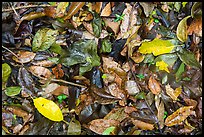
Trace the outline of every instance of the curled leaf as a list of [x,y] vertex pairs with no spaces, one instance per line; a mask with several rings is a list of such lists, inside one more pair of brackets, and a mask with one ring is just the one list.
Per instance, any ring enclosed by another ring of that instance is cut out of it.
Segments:
[[33,99],[34,103],[34,105],[41,114],[47,118],[53,121],[61,121],[63,120],[63,116],[61,111],[59,107],[52,101],[41,97],[35,99]]
[[177,27],[177,29],[176,33],[177,37],[181,42],[185,42],[187,39],[188,34],[187,33],[187,19],[191,17],[192,16],[188,16],[184,18],[179,22],[179,23]]
[[162,54],[169,53],[173,50],[174,46],[171,42],[167,40],[163,40],[155,38],[153,41],[147,42],[143,42],[141,46],[139,48],[139,52],[143,54],[153,53],[154,56],[160,55]]
[[176,125],[182,122],[191,114],[193,106],[186,106],[182,107],[177,110],[172,114],[167,117],[165,121],[165,125],[169,127]]
[[149,79],[148,86],[150,90],[153,94],[159,94],[161,92],[161,88],[159,83],[158,83],[153,77],[152,75]]

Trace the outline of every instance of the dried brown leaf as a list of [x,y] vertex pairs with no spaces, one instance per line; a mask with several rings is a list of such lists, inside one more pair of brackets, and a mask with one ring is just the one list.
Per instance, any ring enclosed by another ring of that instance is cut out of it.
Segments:
[[120,89],[116,83],[113,83],[109,85],[106,92],[111,94],[113,96],[119,99],[121,99],[125,97],[124,92],[123,94],[123,90]]
[[197,105],[198,104],[196,100],[191,99],[187,98],[184,98],[185,103],[189,106],[193,106],[193,109],[195,109]]
[[115,35],[118,34],[120,27],[120,22],[114,22],[114,19],[112,18],[103,18],[103,20],[105,23],[106,27],[110,27],[115,34]]
[[193,21],[188,28],[187,31],[188,34],[191,35],[194,33],[198,36],[201,36],[202,38],[202,17],[200,17],[193,20]]
[[43,77],[48,79],[52,77],[52,74],[49,69],[45,68],[46,67],[36,66],[30,66],[29,69],[30,72],[34,75],[40,78]]
[[108,127],[115,126],[116,127],[120,124],[119,121],[110,119],[109,120],[103,119],[98,119],[94,120],[89,123],[90,125],[89,124],[89,129],[99,134],[102,134],[104,130],[108,128]]
[[64,76],[64,72],[62,68],[62,65],[61,64],[57,64],[57,66],[53,68],[52,69],[53,74],[54,74],[56,79],[61,78]]
[[131,118],[131,119],[133,123],[136,127],[141,129],[144,130],[153,130],[154,129],[154,125],[149,123],[148,123],[138,120]]
[[169,127],[172,126],[177,125],[185,120],[192,112],[192,110],[193,106],[186,106],[182,107],[178,109],[172,114],[168,116],[165,120],[165,125]]
[[36,54],[37,53],[26,51],[18,51],[18,55],[17,53],[18,58],[15,56],[12,57],[13,60],[19,63],[27,63],[33,60]]
[[54,91],[51,92],[52,94],[57,96],[61,94],[65,94],[65,95],[69,96],[68,87],[66,86],[61,86],[57,87]]
[[40,61],[35,61],[31,63],[36,66],[48,67],[52,67],[55,63],[51,61],[47,60],[44,60]]
[[181,87],[176,88],[175,90],[171,88],[172,87],[168,84],[164,87],[166,88],[166,92],[174,101],[178,99],[177,98],[181,93],[182,90]]
[[99,13],[100,13],[102,6],[102,2],[96,2],[94,6],[96,12]]
[[104,8],[101,13],[101,16],[108,16],[112,13],[111,10],[111,6],[110,1]]
[[148,86],[150,90],[152,93],[157,95],[158,94],[161,92],[161,88],[159,83],[155,80],[153,76],[152,75],[149,79],[148,84]]

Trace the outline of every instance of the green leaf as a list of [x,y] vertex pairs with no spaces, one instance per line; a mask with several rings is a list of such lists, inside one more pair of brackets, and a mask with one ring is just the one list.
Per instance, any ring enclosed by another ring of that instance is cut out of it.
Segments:
[[178,58],[177,54],[173,53],[172,54],[170,53],[171,54],[166,54],[160,55],[157,57],[156,57],[154,61],[155,63],[159,61],[163,61],[169,65],[167,66],[171,66],[172,67]]
[[108,77],[106,76],[108,75],[104,74],[102,75],[102,79],[104,79]]
[[55,42],[51,45],[50,51],[54,52],[58,54],[61,54],[62,50],[61,46]]
[[63,94],[60,95],[56,98],[58,98],[58,102],[61,103],[63,103],[61,102],[67,98],[67,96]]
[[43,29],[38,30],[33,39],[32,46],[32,50],[35,52],[39,51],[43,51],[49,49],[54,42],[56,41],[56,37],[59,33],[58,30],[55,30],[47,28],[43,28]]
[[80,122],[73,117],[71,120],[71,122],[69,123],[68,132],[67,130],[67,135],[80,135],[81,133],[81,126]]
[[139,93],[134,97],[137,99],[145,99],[146,95],[143,91]]
[[195,2],[191,9],[191,16],[194,18],[198,16],[202,16],[202,3],[200,2]]
[[185,49],[182,49],[181,51],[177,53],[181,61],[185,64],[191,67],[196,69],[200,69],[201,67],[201,66],[197,60],[196,60],[195,56],[192,52]]
[[139,52],[143,54],[153,53],[154,56],[161,55],[161,54],[170,53],[173,49],[175,47],[171,42],[167,40],[163,40],[155,38],[153,41],[147,42],[143,42],[141,46],[139,48]]
[[48,60],[54,62],[56,64],[60,63],[59,62],[59,58],[53,57],[49,57]]
[[3,90],[6,86],[7,81],[11,73],[11,68],[7,63],[3,63],[5,64],[2,64],[2,88]]
[[178,12],[180,11],[181,6],[181,2],[175,2],[174,5],[175,11]]
[[110,126],[112,127],[109,127],[103,131],[102,135],[110,135],[110,133],[114,131],[116,127],[114,126]]
[[8,87],[5,89],[5,93],[6,95],[11,97],[12,96],[18,95],[21,91],[21,87],[19,86],[11,86],[13,87]]
[[185,66],[183,62],[182,62],[177,71],[175,75],[176,75],[176,80],[177,82],[181,80],[181,76],[182,74],[185,70]]
[[50,5],[55,6],[56,4],[56,2],[48,2]]
[[187,29],[187,19],[191,17],[192,16],[188,16],[184,18],[179,22],[179,23],[177,27],[177,29],[176,34],[178,39],[182,42],[186,42],[187,38],[188,38]]
[[99,66],[100,64],[100,58],[97,53],[97,46],[94,40],[80,40],[71,45],[65,55],[61,56],[60,59],[60,63],[61,63],[66,66],[71,66],[76,64],[80,64],[79,73],[81,75],[82,75],[86,72],[90,71],[94,66]]
[[184,8],[188,2],[182,2],[182,7]]
[[94,19],[92,21],[92,25],[94,34],[96,37],[100,37],[100,35],[102,31],[102,20],[98,14],[96,13],[94,13]]
[[102,42],[102,46],[100,50],[101,53],[107,53],[111,52],[112,48],[112,44],[111,44],[110,40],[106,39],[103,39]]

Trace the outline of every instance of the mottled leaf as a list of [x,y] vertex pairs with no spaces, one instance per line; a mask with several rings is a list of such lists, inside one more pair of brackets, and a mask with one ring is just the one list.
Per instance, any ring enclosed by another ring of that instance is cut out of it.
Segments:
[[71,122],[69,123],[68,132],[67,130],[67,135],[80,135],[81,133],[81,126],[80,122],[73,117],[71,120]]
[[175,47],[171,42],[167,40],[163,40],[159,39],[155,38],[157,39],[152,40],[154,41],[147,42],[143,42],[141,46],[139,48],[139,52],[143,54],[153,53],[154,56],[161,55],[161,54],[170,53],[173,49]]
[[43,51],[49,49],[54,42],[56,41],[56,37],[59,33],[58,30],[55,30],[47,28],[43,28],[43,29],[38,30],[35,35],[33,39],[32,46],[32,50],[35,52],[39,51]]
[[107,53],[111,52],[112,48],[112,44],[111,44],[110,40],[106,39],[103,39],[101,43],[102,43],[102,46],[100,50],[101,53]]
[[150,90],[153,94],[159,94],[161,92],[161,88],[159,82],[158,84],[157,79],[156,81],[152,75],[149,79],[148,84],[148,86]]
[[172,87],[168,84],[165,86],[166,92],[173,100],[177,100],[177,98],[181,93],[182,90],[181,87],[176,88],[175,90],[171,88]]
[[7,87],[5,90],[5,94],[8,96],[13,96],[18,95],[21,91],[21,87],[17,86],[13,86],[11,87]]
[[178,39],[182,42],[186,42],[188,34],[187,33],[187,19],[191,17],[192,16],[188,16],[184,18],[179,22],[179,23],[177,27],[177,29],[176,34]]
[[18,57],[17,59],[16,56],[14,56],[11,58],[17,62],[22,63],[27,63],[31,61],[35,58],[36,53],[31,52],[27,51],[18,51],[18,55],[17,53]]
[[102,20],[100,16],[96,13],[94,13],[94,19],[92,21],[92,25],[94,34],[96,37],[100,37],[100,35],[102,31]]
[[165,125],[169,127],[176,125],[177,125],[182,122],[191,114],[193,106],[185,106],[183,107],[182,107],[178,109],[172,114],[168,116],[165,120]]

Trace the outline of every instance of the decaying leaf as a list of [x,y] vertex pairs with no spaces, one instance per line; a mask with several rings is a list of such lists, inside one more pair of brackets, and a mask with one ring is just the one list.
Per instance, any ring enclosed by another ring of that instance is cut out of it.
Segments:
[[34,105],[41,114],[47,118],[53,121],[61,121],[63,120],[63,116],[61,111],[60,109],[53,101],[45,99],[46,98],[38,97],[40,98],[33,99],[34,103]]
[[182,88],[180,87],[176,88],[175,90],[171,88],[171,87],[168,83],[165,87],[166,89],[166,93],[175,101],[176,101],[178,96],[181,94]]
[[188,35],[192,35],[194,33],[198,36],[202,37],[202,17],[200,17],[195,19],[194,19],[192,23],[190,25],[187,30]]
[[129,95],[135,95],[141,91],[139,89],[136,82],[132,80],[127,80],[129,81],[126,81],[125,89],[126,89]]
[[140,129],[145,130],[153,130],[154,129],[154,125],[149,123],[148,123],[138,120],[131,118],[132,121],[135,126]]
[[119,121],[110,119],[109,120],[103,119],[94,119],[96,120],[92,120],[89,124],[91,125],[89,125],[89,129],[99,134],[101,134],[109,127],[113,126],[117,127],[119,125]]
[[69,122],[68,132],[67,130],[67,135],[80,135],[81,133],[81,125],[79,121],[74,118],[72,118],[70,124]]
[[124,96],[123,90],[119,89],[118,85],[115,83],[113,83],[109,85],[107,91],[108,92],[113,96],[119,99],[121,99],[125,97],[125,94]]
[[193,106],[186,106],[182,107],[178,109],[172,114],[168,116],[165,120],[165,125],[169,127],[176,125],[182,122],[191,114]]
[[45,68],[46,67],[36,66],[30,66],[29,69],[30,72],[34,75],[40,78],[40,77],[47,78],[48,79],[52,77],[52,74],[49,69]]
[[101,16],[109,16],[111,13],[111,6],[110,1],[104,8],[101,12]]
[[15,56],[14,55],[12,59],[16,61],[16,62],[23,63],[27,63],[33,60],[36,54],[36,53],[31,52],[27,51],[18,51],[18,55],[17,53],[18,58]]
[[157,109],[157,116],[161,130],[164,126],[164,114],[165,110],[163,101],[161,100],[162,99],[157,96],[155,96],[155,105]]
[[53,68],[52,69],[53,74],[55,75],[56,79],[61,78],[64,76],[64,72],[62,68],[61,69],[62,65],[61,64],[57,64],[57,66]]
[[148,86],[150,90],[152,93],[157,95],[158,94],[161,92],[161,88],[160,85],[157,81],[157,79],[156,81],[152,75],[149,79],[148,84]]
[[128,115],[125,111],[125,108],[123,107],[119,108],[115,108],[110,111],[104,118],[104,119],[108,120],[113,119],[111,120],[116,120],[120,122],[126,118],[128,117]]
[[171,42],[167,40],[163,40],[155,38],[153,41],[147,42],[143,42],[141,46],[139,48],[139,52],[143,54],[153,53],[154,56],[160,55],[162,54],[169,53],[173,50],[174,46]]
[[177,29],[176,33],[178,38],[181,42],[185,42],[187,39],[188,34],[187,33],[187,19],[191,17],[192,16],[188,16],[184,18],[183,18],[179,23],[177,27]]

